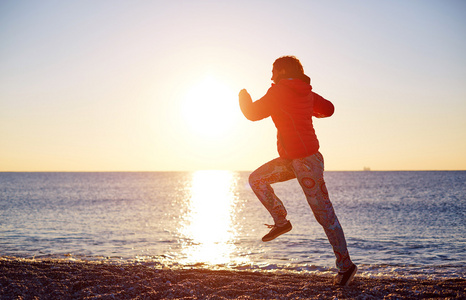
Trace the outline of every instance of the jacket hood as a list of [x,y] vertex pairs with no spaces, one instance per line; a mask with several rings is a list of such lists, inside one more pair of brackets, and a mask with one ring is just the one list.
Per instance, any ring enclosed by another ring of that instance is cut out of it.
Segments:
[[312,91],[312,86],[308,83],[304,82],[302,79],[298,79],[291,78],[287,79],[283,79],[279,81],[278,85],[280,85],[285,86],[291,89],[299,96],[305,96],[309,95]]

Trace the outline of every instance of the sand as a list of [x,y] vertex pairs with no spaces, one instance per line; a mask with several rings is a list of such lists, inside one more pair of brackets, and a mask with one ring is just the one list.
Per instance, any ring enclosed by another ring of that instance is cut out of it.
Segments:
[[332,285],[330,277],[300,274],[238,271],[225,271],[201,269],[177,269],[157,268],[144,265],[118,265],[100,262],[22,259],[9,257],[0,257],[0,299],[421,299],[466,299],[466,279],[428,280],[376,279],[356,277],[350,287],[337,287]]

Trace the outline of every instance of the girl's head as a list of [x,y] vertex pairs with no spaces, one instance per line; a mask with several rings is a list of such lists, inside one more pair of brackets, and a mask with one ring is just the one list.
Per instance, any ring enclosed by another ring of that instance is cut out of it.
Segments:
[[295,78],[300,79],[304,76],[304,71],[302,66],[300,62],[296,57],[292,56],[284,56],[275,60],[273,64],[272,76],[272,80],[276,83],[280,80],[284,78]]

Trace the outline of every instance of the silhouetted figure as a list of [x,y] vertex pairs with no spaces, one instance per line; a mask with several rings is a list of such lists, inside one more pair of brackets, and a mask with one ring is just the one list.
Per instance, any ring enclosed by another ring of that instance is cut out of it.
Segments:
[[270,241],[291,230],[293,225],[286,218],[287,212],[282,202],[275,194],[271,184],[297,178],[304,192],[316,219],[323,227],[336,256],[336,262],[339,272],[334,281],[338,285],[348,285],[358,270],[350,259],[344,234],[330,200],[323,176],[324,168],[324,162],[323,157],[319,151],[319,143],[313,125],[313,117],[322,118],[331,116],[335,110],[332,103],[312,91],[309,77],[305,75],[300,61],[295,56],[285,56],[277,59],[273,64],[272,77],[273,84],[262,98],[253,102],[248,92],[244,89],[240,91],[239,96],[240,107],[245,117],[253,122],[271,116],[277,130],[277,144],[279,157],[261,166],[250,175],[249,180],[250,185],[256,195],[269,212],[274,220],[275,225],[268,225],[272,230],[261,239],[265,242]]

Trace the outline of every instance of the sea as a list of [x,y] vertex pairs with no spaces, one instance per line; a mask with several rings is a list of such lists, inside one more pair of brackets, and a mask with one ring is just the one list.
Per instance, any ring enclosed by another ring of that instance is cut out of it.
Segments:
[[[316,221],[296,180],[276,184],[272,186],[286,206],[293,230],[266,244],[260,240],[269,230],[264,224],[274,223],[248,185],[249,172],[207,170],[192,172],[36,172],[0,172],[0,257],[10,257],[34,259],[59,259],[71,261],[99,261],[112,264],[141,264],[156,268],[200,268],[329,275],[335,272],[335,257],[322,228]],[[358,276],[373,277],[394,277],[417,279],[437,279],[466,278],[466,171],[327,171],[325,177],[331,200],[345,233],[351,258],[359,267]]]

